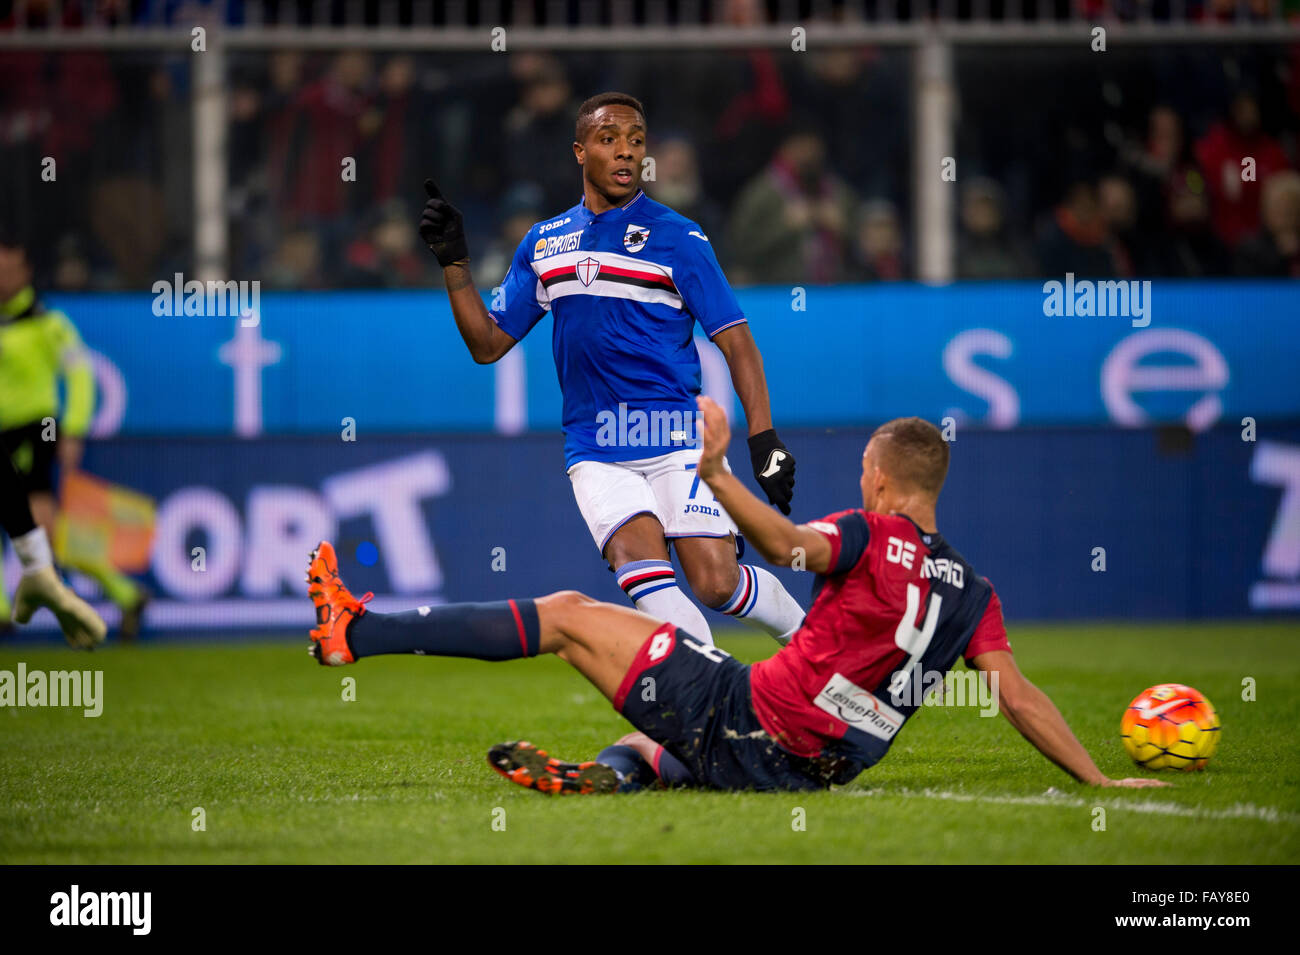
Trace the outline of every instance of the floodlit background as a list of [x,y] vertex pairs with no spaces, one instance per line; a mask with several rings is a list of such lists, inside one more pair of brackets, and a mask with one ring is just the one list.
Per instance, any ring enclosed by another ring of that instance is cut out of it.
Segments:
[[[377,591],[376,607],[533,594],[569,586],[623,600],[586,534],[565,476],[547,321],[496,367],[476,367],[455,332],[436,263],[414,231],[428,175],[465,214],[478,288],[490,295],[527,227],[577,204],[582,184],[570,149],[577,104],[601,90],[628,91],[646,104],[655,177],[646,192],[698,222],[710,237],[763,350],[777,428],[799,461],[794,516],[806,520],[857,503],[857,460],[869,429],[893,415],[917,414],[955,428],[954,463],[939,515],[943,531],[999,589],[1008,619],[1248,617],[1300,611],[1300,33],[1295,2],[870,2],[202,3],[0,2],[0,219],[28,240],[42,298],[70,315],[92,353],[99,401],[85,468],[157,502],[146,636],[301,630],[313,618],[300,586],[307,549],[322,536],[338,540],[357,589]],[[1147,281],[1148,315],[1048,315],[1045,282]],[[249,316],[157,315],[156,282],[259,282]],[[741,415],[720,356],[700,338],[705,388]],[[787,572],[786,584],[803,600],[808,583]]]

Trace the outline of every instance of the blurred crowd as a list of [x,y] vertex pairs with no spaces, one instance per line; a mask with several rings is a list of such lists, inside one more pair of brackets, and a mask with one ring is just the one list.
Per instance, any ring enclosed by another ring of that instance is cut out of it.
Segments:
[[876,21],[907,22],[932,19],[1065,21],[1070,19],[1117,20],[1254,22],[1300,16],[1300,0],[696,0],[692,3],[674,3],[661,0],[590,0],[581,3],[550,0],[461,0],[451,3],[428,0],[0,0],[0,29],[24,29],[187,25],[204,19],[235,27],[250,25],[341,26],[480,25],[484,24],[566,26],[606,25],[616,19],[634,23],[659,22],[685,24],[730,22],[740,17],[768,23],[854,17]]
[[[466,217],[476,274],[485,289],[499,281],[527,227],[579,202],[582,181],[571,150],[577,105],[588,95],[608,88],[631,92],[647,105],[653,175],[646,192],[702,225],[734,285],[895,281],[915,278],[915,189],[954,189],[957,275],[977,280],[1058,276],[1300,276],[1300,50],[1281,45],[1194,49],[1146,48],[1129,55],[965,48],[958,53],[956,182],[915,174],[910,53],[905,49],[835,49],[800,55],[764,50],[689,52],[473,55],[344,52],[236,52],[228,56],[227,193],[231,276],[285,289],[423,287],[438,281],[437,265],[415,236],[424,178],[431,175]],[[0,214],[30,234],[44,283],[63,289],[148,288],[156,279],[193,270],[193,122],[189,55],[152,52],[6,50],[0,58],[0,162],[6,186]],[[58,166],[56,182],[40,177],[46,156]]]

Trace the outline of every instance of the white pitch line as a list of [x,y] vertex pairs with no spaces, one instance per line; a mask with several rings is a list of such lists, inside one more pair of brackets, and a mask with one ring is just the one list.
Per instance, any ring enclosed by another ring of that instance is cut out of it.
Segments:
[[1088,800],[1067,795],[1051,788],[1041,796],[990,796],[928,789],[919,790],[842,790],[845,795],[863,797],[892,797],[933,799],[942,801],[1079,808],[1101,806],[1109,809],[1150,814],[1202,819],[1248,819],[1273,823],[1300,824],[1300,814],[1285,811],[1272,807],[1238,803],[1224,809],[1206,809],[1147,799],[1142,801],[1108,800]]

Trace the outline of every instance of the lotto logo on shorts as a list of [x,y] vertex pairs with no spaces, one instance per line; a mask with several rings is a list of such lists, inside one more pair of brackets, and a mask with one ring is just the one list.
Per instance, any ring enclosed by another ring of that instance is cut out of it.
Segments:
[[675,640],[672,631],[666,630],[655,633],[653,637],[647,652],[648,660],[652,663],[657,663],[666,657],[672,651]]

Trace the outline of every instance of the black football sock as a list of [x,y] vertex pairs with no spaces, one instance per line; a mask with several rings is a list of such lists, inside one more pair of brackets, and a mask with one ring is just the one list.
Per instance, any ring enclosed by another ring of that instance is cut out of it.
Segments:
[[540,624],[534,600],[522,599],[482,603],[465,603],[426,607],[400,613],[384,614],[368,611],[350,623],[347,632],[347,640],[354,659],[375,655],[406,653],[461,657],[498,661],[538,655]]
[[36,528],[28,503],[28,492],[24,483],[14,468],[6,450],[0,445],[0,525],[11,539],[23,536]]

